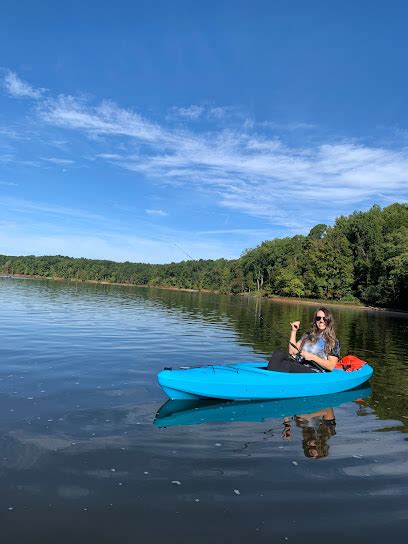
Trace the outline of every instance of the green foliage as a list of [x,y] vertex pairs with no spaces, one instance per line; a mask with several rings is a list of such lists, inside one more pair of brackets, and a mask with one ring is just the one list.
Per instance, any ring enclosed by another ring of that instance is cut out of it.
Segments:
[[318,224],[313,227],[310,231],[308,235],[308,238],[321,239],[324,237],[327,231],[327,225],[323,224]]
[[120,263],[105,260],[77,259],[57,255],[39,257],[31,256],[17,257],[0,255],[0,273],[63,278],[78,281],[97,281],[101,282],[217,291],[223,293],[238,293],[258,291],[282,296],[315,298],[331,300],[352,301],[361,300],[367,304],[408,309],[408,204],[395,203],[383,209],[376,205],[366,212],[355,212],[347,217],[342,216],[337,219],[334,227],[318,224],[312,228],[307,236],[300,235],[267,241],[254,248],[246,250],[239,259],[229,261],[224,259],[188,261],[159,265],[126,262]]
[[275,291],[285,296],[294,297],[301,297],[305,292],[305,287],[302,278],[297,275],[295,271],[289,267],[284,268],[280,268],[277,272],[274,277],[275,287]]
[[322,298],[330,300],[338,300],[350,294],[353,281],[353,261],[351,249],[348,241],[341,229],[328,227],[324,225],[319,225],[310,231],[306,241],[301,273],[305,286],[305,295],[310,298]]

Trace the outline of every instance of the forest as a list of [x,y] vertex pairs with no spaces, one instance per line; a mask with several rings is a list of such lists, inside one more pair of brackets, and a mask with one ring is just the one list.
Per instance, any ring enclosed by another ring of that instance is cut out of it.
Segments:
[[265,241],[255,248],[245,250],[237,260],[191,260],[163,265],[77,258],[62,256],[14,256],[0,255],[0,273],[4,275],[25,275],[81,281],[95,281],[133,285],[166,287],[216,291],[221,293],[236,294],[257,292],[261,295],[269,295],[348,302],[361,302],[368,305],[408,310],[408,203],[395,203],[383,208],[377,205],[366,211],[338,217],[333,226],[317,223],[308,234]]

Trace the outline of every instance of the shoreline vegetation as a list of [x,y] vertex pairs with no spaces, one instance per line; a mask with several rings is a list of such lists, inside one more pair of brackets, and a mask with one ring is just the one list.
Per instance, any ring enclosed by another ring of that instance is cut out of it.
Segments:
[[35,279],[39,280],[62,281],[68,281],[74,283],[80,283],[102,285],[108,285],[125,287],[151,288],[171,291],[197,293],[201,293],[225,295],[238,296],[250,298],[261,298],[272,301],[277,301],[286,303],[312,305],[342,306],[356,309],[382,311],[404,311],[397,308],[393,308],[370,306],[365,305],[359,301],[342,301],[319,299],[310,299],[295,297],[288,297],[268,294],[261,291],[257,292],[231,293],[223,293],[219,291],[207,289],[199,289],[152,285],[143,285],[94,280],[78,280],[74,278],[68,278],[52,276],[43,276],[23,274],[11,274],[13,275],[0,274],[0,278]]
[[302,235],[265,241],[255,248],[245,250],[239,259],[191,260],[167,264],[153,264],[109,261],[59,256],[14,256],[0,255],[0,274],[19,277],[49,279],[145,287],[153,287],[176,290],[209,292],[266,298],[298,303],[348,305],[362,308],[387,309],[408,311],[408,204],[395,203],[383,209],[376,205],[366,212],[355,212],[350,215],[337,218],[333,227],[322,224],[315,225],[306,236]]
[[78,280],[74,278],[68,278],[53,276],[45,276],[22,274],[0,274],[0,278],[35,279],[39,280],[62,281],[68,281],[74,283],[80,283],[102,285],[108,285],[125,287],[151,288],[171,291],[197,293],[201,293],[238,296],[253,298],[261,298],[272,301],[274,300],[286,303],[316,305],[326,305],[343,306],[365,310],[388,311],[398,311],[398,309],[381,307],[367,306],[359,301],[342,301],[318,299],[312,299],[289,297],[267,294],[261,291],[257,292],[229,293],[223,293],[219,291],[207,289],[198,289],[166,286],[150,285],[143,285],[94,280]]

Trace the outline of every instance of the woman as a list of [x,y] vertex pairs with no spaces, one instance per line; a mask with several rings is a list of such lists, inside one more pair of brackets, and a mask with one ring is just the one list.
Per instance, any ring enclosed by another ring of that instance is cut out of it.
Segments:
[[321,307],[314,313],[311,330],[306,334],[297,342],[296,339],[296,334],[300,326],[300,321],[295,321],[291,323],[291,332],[289,344],[289,354],[282,352],[274,352],[272,355],[268,365],[268,370],[283,372],[300,373],[330,371],[334,369],[340,357],[340,344],[336,337],[334,327],[334,321],[332,316],[328,309]]

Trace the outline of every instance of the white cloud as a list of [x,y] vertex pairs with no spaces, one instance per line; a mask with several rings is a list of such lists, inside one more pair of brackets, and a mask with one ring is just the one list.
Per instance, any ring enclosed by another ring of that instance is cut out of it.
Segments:
[[198,231],[195,234],[198,236],[213,236],[224,235],[232,237],[239,237],[240,239],[249,240],[253,241],[255,244],[259,243],[259,240],[266,240],[271,239],[275,237],[275,232],[271,229],[241,228],[226,228],[224,229],[217,229]]
[[[213,197],[214,204],[262,219],[271,224],[284,226],[289,229],[306,229],[317,222],[330,222],[336,216],[375,202],[379,203],[407,199],[408,175],[408,148],[393,149],[356,143],[352,141],[313,143],[292,147],[266,129],[260,132],[256,125],[245,120],[239,128],[229,128],[226,120],[224,129],[188,130],[154,122],[133,111],[124,109],[108,100],[94,106],[83,99],[62,95],[56,98],[43,99],[38,102],[38,117],[44,123],[83,135],[92,137],[96,150],[94,157],[130,171],[134,171],[157,183],[186,187],[190,190],[205,192]],[[210,114],[221,115],[225,109],[212,106],[189,106],[172,110],[191,119]],[[293,123],[292,129],[313,127],[303,123]]]
[[37,212],[41,214],[46,214],[54,216],[62,216],[86,220],[94,222],[95,221],[103,221],[104,217],[100,215],[89,212],[85,210],[66,207],[42,202],[31,201],[22,199],[10,198],[0,198],[0,205],[8,211],[21,212],[25,213],[28,212]]
[[229,108],[217,106],[201,105],[188,105],[190,106],[179,107],[175,107],[171,108],[167,117],[168,120],[177,119],[179,118],[187,120],[194,121],[201,119],[220,119],[224,117],[229,113],[232,113],[233,109]]
[[64,159],[52,157],[48,158],[42,157],[42,160],[56,165],[63,166],[68,166],[74,164],[74,161],[69,159]]
[[184,107],[176,107],[172,108],[170,116],[187,118],[193,120],[200,118],[203,114],[205,110],[204,106],[196,105],[191,105]]
[[98,156],[96,157],[108,160],[120,160],[124,158],[123,156],[116,153],[101,153],[96,155]]
[[34,88],[29,84],[18,77],[17,74],[9,70],[3,78],[3,85],[8,94],[15,98],[29,98],[38,99],[42,96],[46,89],[42,88]]
[[91,107],[84,101],[71,96],[60,96],[56,99],[49,99],[38,105],[38,114],[42,120],[53,125],[71,129],[83,130],[90,134],[120,136],[128,136],[147,143],[161,140],[166,137],[164,131],[157,125],[142,118],[139,114],[120,108],[111,101],[103,101],[99,106]]
[[0,155],[0,163],[9,164],[13,163],[32,167],[38,167],[39,163],[36,162],[31,160],[24,160],[20,159],[13,154],[3,154],[5,155]]
[[260,126],[267,127],[281,131],[286,131],[309,130],[313,130],[317,128],[317,125],[310,123],[301,122],[297,122],[279,123],[271,121],[265,121],[260,123]]
[[215,106],[213,107],[209,107],[207,111],[209,117],[217,118],[219,119],[225,116],[227,112],[227,108],[219,107],[220,106]]
[[168,216],[168,213],[162,210],[158,209],[146,209],[145,212],[147,215],[154,216],[158,216],[162,217],[164,216]]

